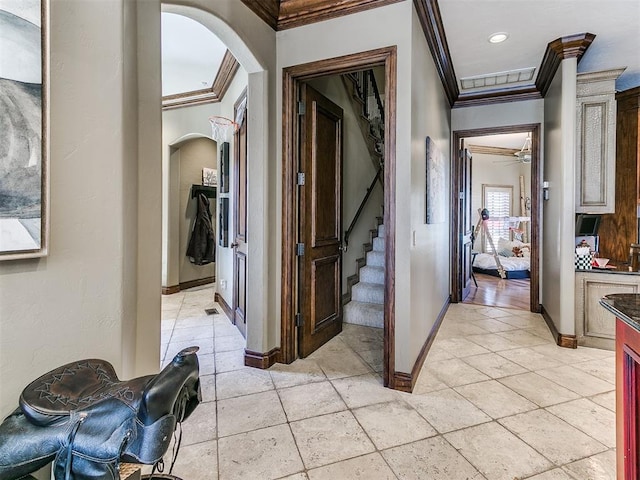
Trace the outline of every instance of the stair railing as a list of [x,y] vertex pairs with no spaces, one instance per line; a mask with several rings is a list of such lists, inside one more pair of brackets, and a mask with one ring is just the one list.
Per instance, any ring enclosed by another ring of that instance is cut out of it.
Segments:
[[383,166],[381,165],[378,169],[375,176],[367,190],[365,195],[358,208],[354,217],[344,235],[344,241],[343,252],[346,252],[348,248],[349,238],[367,202],[370,197],[372,192],[375,187],[376,183],[381,176]]
[[354,81],[357,93],[363,103],[363,115],[369,121],[370,127],[370,132],[376,140],[376,151],[381,154],[384,152],[384,128],[385,122],[384,107],[373,71],[370,69],[348,74]]

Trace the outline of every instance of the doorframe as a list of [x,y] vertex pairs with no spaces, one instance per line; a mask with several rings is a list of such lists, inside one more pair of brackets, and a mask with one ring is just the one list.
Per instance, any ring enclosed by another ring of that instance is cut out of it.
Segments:
[[384,187],[385,261],[384,344],[383,359],[383,375],[384,385],[394,388],[395,356],[395,281],[395,189],[396,167],[396,108],[397,48],[393,46],[283,68],[282,145],[282,244],[281,323],[281,345],[279,362],[290,363],[297,359],[295,317],[297,305],[296,264],[295,245],[297,238],[297,174],[299,153],[297,148],[298,138],[296,101],[298,101],[300,84],[312,78],[342,74],[379,66],[385,66],[385,142]]
[[[530,287],[530,311],[537,313],[541,312],[540,297],[540,264],[541,240],[540,229],[542,224],[541,217],[542,171],[540,157],[540,138],[541,123],[492,127],[454,131],[451,147],[451,158],[458,159],[458,153],[461,139],[469,137],[516,133],[531,132],[532,157],[531,167],[531,251],[530,270],[531,274]],[[460,286],[460,251],[459,246],[460,230],[458,209],[451,209],[451,302],[456,303],[463,301],[459,298]],[[458,161],[451,167],[451,205],[458,205],[458,195],[461,190],[462,180]]]

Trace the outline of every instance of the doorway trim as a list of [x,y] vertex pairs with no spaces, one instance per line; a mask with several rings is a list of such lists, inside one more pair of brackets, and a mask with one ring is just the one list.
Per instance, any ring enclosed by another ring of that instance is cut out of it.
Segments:
[[297,359],[295,317],[297,305],[296,266],[295,245],[297,238],[297,185],[298,153],[297,144],[298,140],[296,104],[301,83],[313,78],[347,73],[377,66],[385,66],[385,96],[386,100],[385,123],[384,205],[385,243],[385,281],[383,375],[384,385],[394,388],[395,356],[394,332],[395,326],[395,196],[396,142],[396,96],[397,48],[393,46],[374,50],[292,66],[283,69],[282,168],[282,241],[281,336],[279,362],[290,363]]
[[[457,159],[461,139],[469,137],[516,133],[531,132],[532,153],[531,170],[531,253],[530,270],[531,274],[530,293],[530,312],[541,313],[541,307],[539,299],[540,291],[540,249],[541,205],[541,177],[542,171],[540,157],[540,133],[541,127],[540,123],[536,123],[453,131],[451,158]],[[451,216],[451,294],[453,304],[463,301],[459,298],[460,286],[460,255],[459,242],[460,234],[459,217],[457,209],[451,209]],[[457,160],[451,170],[451,205],[458,205],[458,195],[461,190],[462,184],[461,173]]]

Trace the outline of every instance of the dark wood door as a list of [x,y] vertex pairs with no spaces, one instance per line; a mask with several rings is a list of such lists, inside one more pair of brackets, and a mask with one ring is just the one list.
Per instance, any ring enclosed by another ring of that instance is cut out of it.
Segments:
[[298,249],[299,281],[299,309],[302,324],[298,329],[299,357],[305,357],[321,346],[342,330],[341,280],[342,276],[341,240],[342,230],[342,142],[343,112],[341,108],[304,83],[301,87],[301,100],[305,112],[300,118],[300,170],[305,176],[304,185],[299,186],[299,242],[305,246]]
[[239,120],[239,127],[234,139],[234,196],[233,223],[234,239],[232,246],[234,251],[233,270],[233,322],[246,338],[246,307],[247,259],[247,133],[246,90],[235,103],[235,119]]
[[472,185],[471,181],[472,171],[472,158],[467,149],[462,148],[459,153],[460,171],[461,184],[462,188],[459,196],[460,246],[460,260],[461,262],[459,270],[461,278],[459,283],[461,287],[460,298],[462,302],[469,294],[471,289],[472,275],[472,251],[473,243],[472,238],[474,227],[472,220]]

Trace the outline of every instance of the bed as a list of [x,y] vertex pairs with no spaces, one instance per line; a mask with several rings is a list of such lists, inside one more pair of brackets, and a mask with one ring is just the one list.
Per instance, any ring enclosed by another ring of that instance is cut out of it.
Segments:
[[[505,271],[507,279],[519,279],[530,278],[530,244],[515,241],[511,241],[500,239],[498,243],[497,248],[499,259],[502,266]],[[496,262],[493,254],[487,253],[478,253],[474,255],[472,268],[475,273],[480,273],[500,277]],[[517,254],[522,256],[514,256]]]

